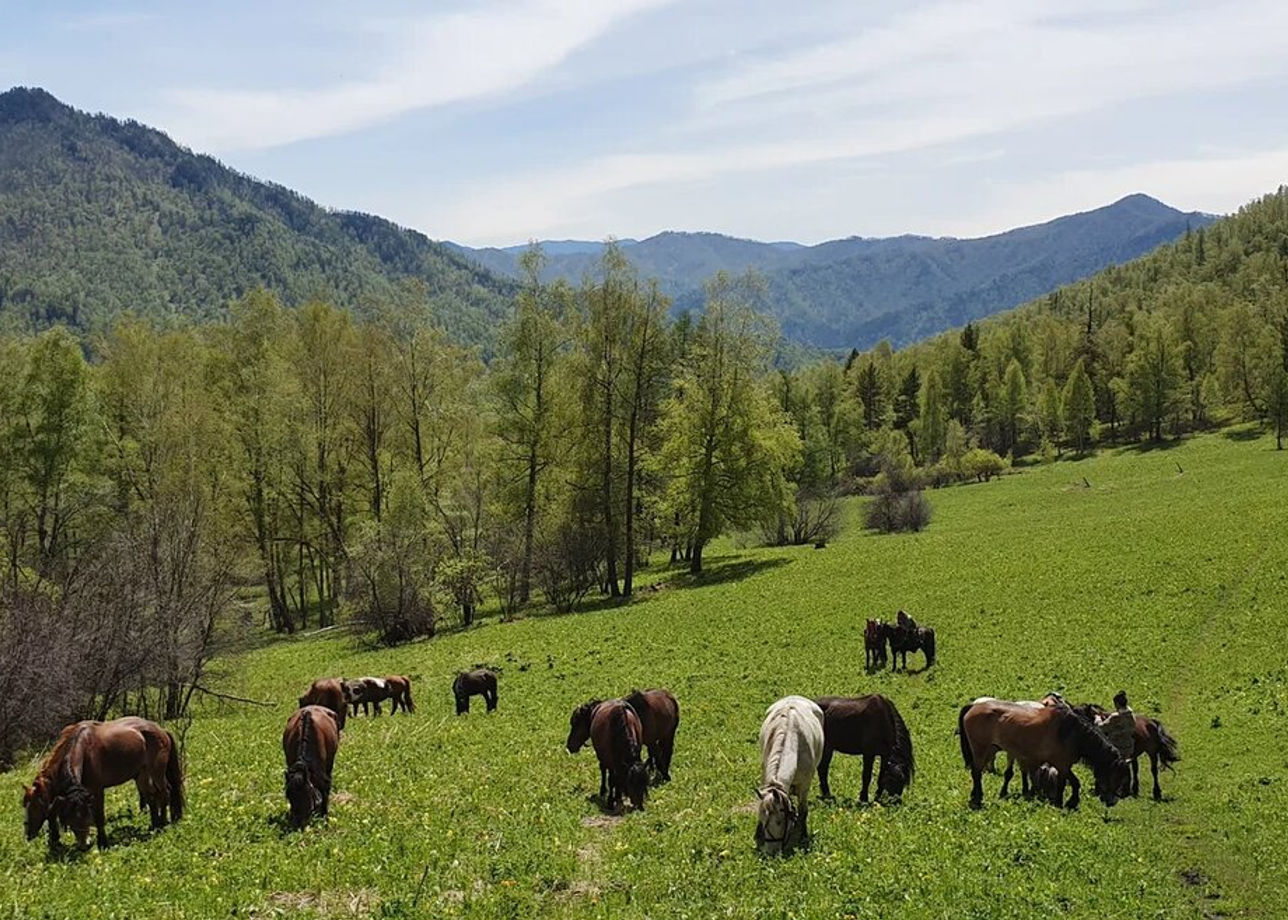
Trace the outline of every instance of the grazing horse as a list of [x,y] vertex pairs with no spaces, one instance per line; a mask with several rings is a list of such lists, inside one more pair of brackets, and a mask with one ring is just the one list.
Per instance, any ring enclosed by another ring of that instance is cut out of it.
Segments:
[[889,644],[891,652],[890,658],[892,670],[896,670],[899,665],[899,656],[902,656],[902,663],[904,670],[908,670],[907,659],[907,652],[924,651],[927,669],[934,664],[936,651],[935,632],[932,627],[902,627],[895,624],[882,624],[882,631]]
[[106,847],[104,789],[134,780],[141,804],[149,808],[152,828],[162,828],[167,822],[167,807],[170,821],[179,821],[184,810],[184,780],[179,751],[173,735],[151,721],[131,716],[107,722],[83,721],[65,727],[32,784],[24,790],[27,840],[33,839],[47,820],[50,850],[59,847],[59,820],[72,830],[81,848],[88,848],[91,825],[96,827],[98,848]]
[[762,784],[757,790],[759,801],[755,838],[758,851],[765,855],[780,855],[808,838],[808,794],[814,773],[823,755],[824,745],[824,717],[819,705],[801,696],[787,696],[770,705],[761,727],[759,738],[762,760]]
[[299,707],[302,708],[313,705],[326,707],[335,715],[337,727],[342,730],[345,726],[348,707],[351,701],[348,683],[342,678],[319,678],[313,682],[309,689],[298,701]]
[[[1152,796],[1155,801],[1162,801],[1162,791],[1159,782],[1159,765],[1171,770],[1174,764],[1180,761],[1179,745],[1176,740],[1164,727],[1159,720],[1136,714],[1134,730],[1134,747],[1131,762],[1131,796],[1139,796],[1139,757],[1143,754],[1149,757],[1153,782]],[[1095,704],[1085,704],[1074,708],[1076,712],[1093,721],[1097,715],[1104,715],[1107,711]]]
[[884,667],[887,662],[886,624],[879,619],[867,619],[864,635],[865,649],[865,668],[870,671]]
[[[1056,706],[1061,698],[1049,693],[1042,701],[1023,700],[1015,701],[1004,701],[993,697],[987,696],[976,698],[972,703],[1001,702],[1007,702],[1013,705],[1031,709],[1040,709],[1046,706]],[[999,797],[1003,798],[1007,796],[1010,782],[1014,774],[1015,757],[1008,753],[1002,788]],[[1032,785],[1034,778],[1032,773],[1021,770],[1022,793],[1026,798],[1038,791]],[[996,750],[984,768],[986,772],[996,774]]]
[[601,780],[600,795],[609,811],[617,811],[621,806],[623,796],[628,797],[635,810],[643,810],[648,786],[648,770],[640,759],[643,731],[638,714],[624,699],[606,701],[596,706],[591,717],[590,738],[600,766]]
[[469,713],[469,698],[474,695],[484,696],[487,711],[492,713],[497,707],[497,673],[487,668],[477,668],[473,670],[458,673],[453,682],[452,689],[455,701],[457,715]]
[[1081,784],[1072,770],[1073,763],[1081,761],[1091,765],[1096,779],[1095,792],[1108,807],[1116,803],[1124,779],[1129,776],[1127,764],[1103,735],[1089,722],[1066,707],[1045,706],[1034,708],[994,700],[965,705],[959,712],[960,743],[964,764],[972,773],[971,807],[978,808],[982,803],[982,774],[997,751],[1004,751],[1019,761],[1022,773],[1030,774],[1045,762],[1056,769],[1060,777],[1057,804],[1063,801],[1064,783],[1073,785],[1068,807],[1072,809],[1079,805]]
[[327,706],[309,705],[299,709],[290,717],[285,728],[282,741],[286,764],[285,781],[285,794],[289,804],[291,824],[298,830],[308,823],[315,810],[325,818],[328,812],[333,764],[339,742],[339,725],[333,713]]
[[575,708],[570,716],[570,731],[566,744],[566,749],[571,753],[577,753],[590,737],[591,725],[595,710],[604,701],[597,699],[591,699]]
[[405,676],[392,675],[381,678],[373,677],[363,677],[343,682],[352,708],[352,715],[357,716],[360,705],[365,715],[369,713],[369,706],[374,706],[375,714],[381,715],[380,703],[385,700],[390,700],[391,712],[396,713],[401,706],[404,712],[414,712],[414,706],[410,694],[410,678]]
[[899,797],[912,781],[916,769],[911,739],[905,723],[892,701],[878,694],[855,698],[824,697],[815,701],[823,712],[824,748],[817,768],[822,798],[831,798],[828,775],[833,752],[863,756],[863,778],[860,802],[867,802],[875,757],[881,756],[881,768],[877,782],[878,796]]
[[680,717],[678,702],[670,691],[663,689],[652,689],[641,691],[637,689],[624,698],[635,711],[641,723],[643,744],[648,748],[649,758],[646,765],[655,772],[659,780],[670,781],[670,769],[674,748],[674,740]]

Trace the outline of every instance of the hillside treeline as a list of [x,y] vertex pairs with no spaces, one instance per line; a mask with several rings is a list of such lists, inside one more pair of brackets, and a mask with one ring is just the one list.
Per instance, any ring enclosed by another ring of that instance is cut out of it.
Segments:
[[1141,258],[1061,289],[1024,307],[895,353],[885,344],[865,353],[851,352],[845,373],[867,429],[889,428],[903,432],[914,457],[930,478],[961,473],[973,449],[983,449],[1014,458],[1037,452],[1049,458],[1066,449],[1082,452],[1099,443],[1162,439],[1232,419],[1263,420],[1275,430],[1281,448],[1288,429],[1288,188],[1282,188],[1229,217]]

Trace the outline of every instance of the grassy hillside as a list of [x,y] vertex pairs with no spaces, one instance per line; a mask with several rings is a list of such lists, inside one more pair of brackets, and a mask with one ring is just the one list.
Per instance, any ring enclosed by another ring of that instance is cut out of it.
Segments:
[[[1288,462],[1267,438],[1237,433],[1198,437],[1167,450],[1127,450],[1036,468],[991,483],[934,492],[935,522],[922,534],[880,538],[853,529],[826,549],[728,551],[701,584],[659,572],[669,586],[626,608],[500,624],[390,651],[364,652],[335,637],[279,643],[228,663],[227,690],[277,703],[272,709],[213,704],[199,714],[187,738],[190,813],[179,826],[149,837],[129,791],[109,792],[110,850],[46,861],[44,842],[24,843],[17,801],[36,763],[0,778],[0,916],[791,917],[1278,917],[1288,895],[1288,846],[1279,817],[1288,805],[1288,674],[1280,647],[1288,566]],[[1123,686],[1140,712],[1159,715],[1181,742],[1184,761],[1163,782],[1168,801],[1129,800],[1109,812],[1089,797],[1077,814],[995,797],[1000,780],[988,778],[984,810],[967,811],[969,784],[953,733],[958,705],[975,696],[1032,697],[1051,689],[1104,702]],[[815,804],[813,851],[770,863],[753,855],[751,789],[758,779],[757,729],[765,707],[780,695],[875,692],[889,694],[907,719],[916,745],[918,778],[901,806],[858,809],[859,763],[842,757],[833,766],[834,805]],[[353,720],[340,749],[330,823],[285,834],[280,732],[295,697],[315,675],[396,672],[415,674],[416,715]],[[569,709],[590,696],[624,692],[633,685],[669,685],[682,704],[673,783],[656,791],[644,813],[606,819],[589,799],[599,783],[593,755],[563,752]],[[920,674],[862,674],[862,619],[901,607],[938,629],[941,663]],[[449,687],[452,671],[477,661],[502,667],[500,712],[453,717]]]
[[317,296],[356,309],[372,299],[390,299],[403,281],[413,279],[424,284],[423,300],[450,332],[465,342],[490,342],[498,319],[507,314],[512,287],[445,246],[374,216],[329,211],[283,187],[257,181],[173,143],[165,134],[136,123],[80,113],[41,91],[19,88],[0,94],[0,317],[11,325],[42,327],[62,321],[80,329],[98,329],[126,309],[150,318],[180,317],[204,319],[223,314],[229,301],[257,286],[269,287],[291,305]]

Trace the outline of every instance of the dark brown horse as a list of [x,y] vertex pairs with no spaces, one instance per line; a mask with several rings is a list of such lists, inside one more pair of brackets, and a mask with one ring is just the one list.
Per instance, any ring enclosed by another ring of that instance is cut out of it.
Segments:
[[821,796],[831,798],[828,775],[833,752],[863,756],[861,802],[867,802],[875,757],[881,757],[881,769],[877,779],[878,796],[899,797],[912,781],[915,773],[915,763],[911,738],[905,723],[892,701],[877,693],[857,698],[825,697],[816,700],[824,715],[824,749],[818,768]]
[[865,648],[865,667],[870,671],[884,667],[887,662],[887,643],[885,629],[886,624],[878,619],[867,619],[864,636]]
[[391,712],[396,713],[401,706],[404,712],[414,712],[414,706],[410,694],[410,678],[405,676],[392,675],[384,677],[363,677],[344,681],[344,686],[354,717],[358,714],[360,706],[364,714],[369,714],[373,706],[376,716],[381,714],[380,704],[386,700],[390,700]]
[[298,701],[300,708],[313,705],[326,707],[335,715],[337,727],[342,730],[345,726],[347,710],[350,703],[349,689],[343,678],[319,678],[313,682],[309,689]]
[[[1131,760],[1131,796],[1139,796],[1139,759],[1143,754],[1149,757],[1153,782],[1152,796],[1155,801],[1162,801],[1162,791],[1159,782],[1159,763],[1166,769],[1174,769],[1173,765],[1180,761],[1179,745],[1158,719],[1136,715],[1134,730],[1134,748]],[[1106,710],[1095,704],[1083,704],[1074,710],[1094,722],[1096,717],[1106,715]]]
[[1065,782],[1073,786],[1068,808],[1076,808],[1080,800],[1080,783],[1071,768],[1076,762],[1084,762],[1092,767],[1096,779],[1095,792],[1109,807],[1115,803],[1124,780],[1129,776],[1129,767],[1105,737],[1089,721],[1063,706],[1033,708],[996,700],[986,700],[962,707],[959,714],[960,743],[964,764],[972,773],[971,807],[978,808],[982,803],[982,775],[998,751],[1004,751],[1019,763],[1022,773],[1030,775],[1044,763],[1056,768],[1060,778],[1057,805],[1063,801]]
[[934,664],[936,653],[935,630],[930,627],[907,627],[886,623],[882,629],[885,639],[889,642],[891,665],[892,670],[896,670],[899,666],[901,655],[903,669],[908,670],[907,659],[908,652],[922,651],[925,655],[926,669]]
[[624,699],[635,710],[642,727],[642,742],[648,749],[649,756],[646,766],[656,773],[658,780],[670,781],[670,769],[674,748],[674,741],[680,718],[679,703],[670,691],[658,688],[641,691],[636,688]]
[[570,716],[570,732],[565,746],[569,753],[577,753],[590,738],[591,726],[594,713],[603,700],[591,699],[575,708]]
[[339,726],[333,712],[326,706],[310,705],[299,709],[290,717],[285,728],[282,741],[286,764],[285,781],[285,794],[289,804],[291,824],[298,829],[308,823],[315,811],[324,817],[328,814],[333,765],[339,742]]
[[91,825],[97,828],[97,846],[106,847],[104,789],[134,780],[141,805],[149,807],[152,827],[161,828],[169,821],[179,821],[184,809],[184,783],[179,751],[173,736],[153,722],[133,716],[107,722],[83,721],[65,727],[30,787],[24,790],[27,840],[33,839],[47,821],[51,850],[59,846],[59,820],[73,831],[80,847],[89,847]]
[[616,811],[621,807],[623,796],[629,799],[635,809],[643,810],[648,786],[648,771],[640,758],[643,730],[637,713],[624,699],[604,701],[595,707],[591,718],[590,737],[599,762],[601,777],[601,796],[608,811]]
[[469,712],[470,705],[469,700],[471,696],[480,695],[484,697],[487,712],[491,712],[497,709],[497,673],[487,668],[477,668],[472,670],[458,673],[453,682],[452,688],[457,714],[465,714]]

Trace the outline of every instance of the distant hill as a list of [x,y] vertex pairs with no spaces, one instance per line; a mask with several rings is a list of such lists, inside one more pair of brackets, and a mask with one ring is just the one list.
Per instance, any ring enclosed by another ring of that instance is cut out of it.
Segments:
[[[809,345],[827,348],[867,347],[886,337],[899,346],[1018,305],[1111,265],[1128,261],[1213,221],[1209,214],[1181,212],[1141,193],[1101,208],[979,239],[931,238],[911,235],[885,239],[847,238],[811,246],[789,243],[764,243],[709,233],[668,232],[630,244],[626,251],[644,276],[657,276],[680,310],[700,306],[702,281],[721,268],[733,271],[754,268],[767,275],[771,290],[770,305],[787,337]],[[564,241],[547,249],[548,276],[576,280],[593,268],[603,244]],[[460,249],[496,272],[514,275],[522,248],[470,250]]]
[[370,299],[390,296],[408,278],[424,283],[428,307],[454,336],[468,342],[488,342],[499,318],[508,314],[513,285],[440,243],[371,215],[330,211],[281,186],[259,182],[179,146],[162,133],[139,124],[76,111],[40,89],[15,88],[0,95],[0,317],[10,324],[41,327],[62,321],[84,330],[95,329],[126,308],[147,316],[216,317],[230,301],[257,285],[269,287],[290,304],[320,296],[355,309]]

